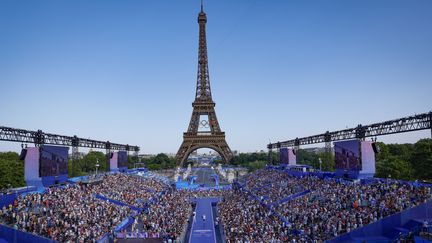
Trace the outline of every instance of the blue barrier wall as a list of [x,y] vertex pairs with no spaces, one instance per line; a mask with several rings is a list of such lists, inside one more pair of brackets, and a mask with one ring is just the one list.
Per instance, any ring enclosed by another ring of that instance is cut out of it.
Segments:
[[1,195],[0,198],[0,208],[3,208],[3,206],[7,206],[11,204],[13,204],[14,201],[17,196],[17,194],[13,193],[14,194],[9,194]]
[[0,238],[2,238],[11,243],[54,243],[55,241],[35,235],[28,233],[16,230],[12,228],[2,225],[0,225]]
[[269,205],[273,206],[277,206],[281,204],[292,200],[296,198],[300,197],[309,193],[310,191],[311,190],[306,190],[304,191],[290,195],[284,198],[279,201],[275,202]]
[[362,242],[366,240],[381,237],[385,237],[391,240],[395,237],[394,232],[397,233],[395,230],[396,227],[404,228],[404,227],[411,227],[415,226],[416,221],[419,225],[423,220],[432,220],[432,200],[430,200],[420,205],[393,215],[384,218],[378,221],[346,234],[340,236],[330,240],[326,241],[327,243],[340,242]]
[[124,229],[128,227],[128,226],[133,224],[134,220],[132,217],[129,217],[127,218],[120,223],[120,224],[116,226],[115,231],[116,232],[122,231]]
[[110,241],[109,233],[106,234],[98,240],[95,242],[100,243],[109,243]]
[[111,203],[122,206],[126,206],[132,209],[133,210],[139,211],[143,210],[139,208],[122,202],[112,199],[106,197],[99,194],[95,194],[95,197],[102,200],[111,202]]
[[63,183],[67,181],[69,175],[65,174],[64,175],[52,176],[41,177],[42,183],[45,187],[53,186],[54,185],[58,183]]

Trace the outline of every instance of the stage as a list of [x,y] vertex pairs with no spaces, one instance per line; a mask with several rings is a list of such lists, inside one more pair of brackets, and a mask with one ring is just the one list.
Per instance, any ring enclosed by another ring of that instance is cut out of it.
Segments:
[[[215,217],[212,211],[212,203],[217,203],[219,200],[219,198],[197,198],[196,201],[196,210],[195,208],[196,216],[194,220],[193,218],[192,226],[189,239],[189,243],[216,243],[215,221]],[[205,215],[207,219],[203,220],[203,215]]]

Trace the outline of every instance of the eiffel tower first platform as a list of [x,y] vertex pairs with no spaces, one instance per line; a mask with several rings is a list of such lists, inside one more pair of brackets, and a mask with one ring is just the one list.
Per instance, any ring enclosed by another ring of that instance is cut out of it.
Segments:
[[225,133],[221,131],[215,112],[215,103],[212,98],[211,92],[208,66],[208,62],[206,36],[206,29],[207,18],[202,5],[201,6],[201,10],[198,16],[199,32],[199,47],[198,62],[197,83],[195,101],[192,103],[193,109],[192,115],[187,132],[183,133],[183,141],[176,155],[177,165],[182,165],[188,157],[190,153],[200,148],[209,148],[215,150],[223,159],[226,164],[232,157],[232,153],[225,139]]

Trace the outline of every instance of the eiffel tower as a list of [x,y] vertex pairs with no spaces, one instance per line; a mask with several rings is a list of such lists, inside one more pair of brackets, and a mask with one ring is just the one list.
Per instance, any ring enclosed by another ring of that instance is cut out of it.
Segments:
[[197,83],[195,101],[192,103],[193,109],[192,115],[187,132],[183,133],[183,141],[176,155],[176,160],[178,165],[182,165],[188,157],[190,153],[200,148],[209,148],[215,150],[223,158],[224,162],[228,162],[232,157],[232,153],[225,139],[225,133],[221,131],[215,112],[215,103],[212,98],[211,93],[208,64],[206,37],[206,29],[207,18],[201,2],[201,10],[198,16],[199,32],[199,47],[198,62]]

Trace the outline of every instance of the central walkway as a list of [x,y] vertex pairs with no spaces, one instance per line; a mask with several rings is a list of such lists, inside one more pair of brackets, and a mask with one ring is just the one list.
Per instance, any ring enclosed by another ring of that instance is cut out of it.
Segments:
[[[216,243],[215,221],[215,217],[212,211],[212,203],[215,203],[219,201],[219,198],[197,198],[196,201],[196,210],[195,208],[196,216],[194,220],[193,219],[189,240],[190,243]],[[203,215],[207,218],[203,221]]]
[[214,180],[211,176],[216,173],[214,170],[208,167],[200,167],[196,168],[193,168],[192,173],[197,176],[196,184],[205,184],[205,186],[212,187],[213,187],[216,185]]

